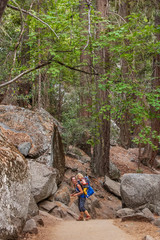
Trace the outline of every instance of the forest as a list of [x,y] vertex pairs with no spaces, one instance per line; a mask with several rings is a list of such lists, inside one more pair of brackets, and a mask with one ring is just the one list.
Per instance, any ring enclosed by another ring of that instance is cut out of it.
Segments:
[[14,105],[31,109],[38,109],[43,108],[56,118],[63,125],[63,140],[66,150],[69,145],[74,145],[80,147],[92,157],[92,168],[97,175],[104,176],[109,172],[109,166],[111,124],[112,120],[120,129],[119,145],[127,149],[135,146],[139,148],[139,162],[154,168],[155,158],[159,150],[160,134],[160,0],[140,0],[136,1],[130,0],[41,0],[0,0],[0,93],[0,105]]

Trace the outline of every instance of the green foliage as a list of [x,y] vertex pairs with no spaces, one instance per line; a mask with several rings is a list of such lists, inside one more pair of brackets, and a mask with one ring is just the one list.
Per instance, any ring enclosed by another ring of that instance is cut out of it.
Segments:
[[[43,20],[50,28],[31,16],[23,14],[25,29],[21,42],[16,51],[16,60],[13,68],[13,60],[16,47],[20,34],[22,20],[18,11],[7,8],[3,17],[2,26],[0,36],[0,68],[1,74],[0,79],[0,83],[7,81],[30,67],[34,67],[40,62],[44,62],[52,56],[54,56],[54,62],[41,71],[42,77],[42,102],[49,102],[46,107],[55,117],[60,115],[65,129],[64,140],[68,146],[70,144],[75,144],[81,139],[85,131],[89,131],[93,136],[94,140],[90,138],[89,143],[93,145],[98,141],[100,135],[99,130],[101,122],[100,118],[109,120],[106,111],[110,111],[111,117],[121,124],[125,121],[124,116],[127,112],[130,117],[129,123],[132,133],[136,127],[140,129],[138,135],[134,140],[135,143],[148,143],[154,148],[152,140],[159,137],[156,132],[151,132],[150,128],[146,126],[146,122],[154,118],[159,118],[160,105],[159,88],[153,89],[152,85],[153,81],[152,67],[153,57],[160,53],[160,42],[156,41],[156,36],[160,31],[160,27],[154,25],[153,14],[146,14],[146,7],[145,3],[139,2],[134,6],[131,14],[124,20],[115,14],[117,10],[115,6],[112,6],[113,13],[106,19],[101,18],[101,15],[95,9],[94,4],[91,8],[91,31],[90,42],[87,46],[88,36],[87,6],[83,14],[87,18],[81,19],[79,12],[79,0],[72,0],[42,1],[39,7],[35,1],[31,9],[31,1],[26,1],[17,0],[18,5],[22,8],[29,9],[31,13]],[[110,61],[103,74],[97,80],[95,76],[88,78],[88,85],[81,87],[81,75],[77,72],[71,70],[63,65],[56,63],[61,62],[68,66],[79,68],[80,65],[88,67],[88,62],[81,63],[80,58],[81,54],[90,55],[92,60],[91,67],[91,71],[97,68],[98,63],[102,68],[101,59],[99,53],[104,48],[108,49]],[[30,98],[35,99],[36,106],[38,91],[38,72],[33,72],[25,77],[31,87],[30,95],[18,95],[18,99],[22,99],[26,101]],[[97,110],[97,105],[101,101],[97,93],[100,89],[102,92],[109,91],[108,100],[101,103],[101,107]],[[82,107],[88,108],[91,115],[90,119],[81,119],[79,112]],[[92,103],[81,107],[80,98],[81,95],[88,96],[92,99]],[[102,26],[98,39],[96,36],[96,32],[100,22]],[[61,95],[59,92],[59,85],[63,85]],[[61,103],[61,113],[58,112],[58,104]],[[151,113],[151,108],[154,109],[155,114]],[[121,67],[124,63],[126,71]],[[145,7],[145,11],[142,12],[142,6]],[[48,98],[46,101],[46,94]]]
[[77,93],[74,91],[73,90],[72,94],[68,94],[65,98],[65,102],[63,106],[62,121],[62,122],[64,129],[63,134],[62,134],[64,142],[67,147],[70,145],[75,145],[75,146],[79,143],[83,142],[84,134],[86,132],[88,132],[88,130],[87,126],[82,120],[79,116],[80,107]]

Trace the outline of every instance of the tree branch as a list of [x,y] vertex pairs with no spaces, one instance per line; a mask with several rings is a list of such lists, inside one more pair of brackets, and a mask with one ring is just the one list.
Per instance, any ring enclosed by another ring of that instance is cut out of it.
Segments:
[[111,11],[108,13],[113,14],[117,16],[122,19],[126,24],[128,22],[120,15],[115,12],[111,12]]
[[17,54],[17,50],[19,46],[22,39],[22,38],[24,31],[24,19],[23,14],[20,7],[19,6],[14,0],[11,1],[15,4],[16,4],[18,9],[19,9],[21,18],[21,30],[18,41],[15,46],[14,54],[13,61],[13,66],[11,70],[11,73],[13,69],[15,64]]
[[[56,33],[49,25],[50,24],[48,24],[42,20],[38,17],[34,15],[28,11],[21,9],[22,12],[29,15],[33,17],[45,25],[55,34],[58,39],[59,39],[58,35]],[[11,8],[17,11],[20,11],[18,8],[9,4],[7,4],[7,7]]]
[[42,64],[37,65],[35,68],[31,68],[23,72],[17,76],[13,79],[12,79],[9,81],[2,84],[0,84],[0,88],[2,88],[8,85],[9,85],[14,82],[18,80],[23,76],[31,72],[41,68],[47,65],[51,64],[52,60],[51,58],[50,60],[49,60],[46,62]]
[[91,4],[92,0],[86,0],[86,2],[88,6],[88,37],[86,45],[83,50],[84,51],[88,46],[90,41],[91,35]]
[[74,67],[69,66],[64,63],[61,62],[54,59],[53,58],[52,56],[48,61],[42,64],[37,65],[35,68],[31,68],[23,72],[17,76],[13,79],[12,79],[9,81],[2,84],[0,84],[0,88],[2,88],[13,83],[14,82],[18,80],[23,76],[38,69],[39,69],[48,65],[52,63],[50,62],[54,62],[53,61],[72,70],[80,72],[91,75],[100,75],[97,73],[92,73],[81,70]]
[[66,65],[66,64],[56,60],[52,60],[55,62],[63,66],[65,66],[65,67],[75,71],[81,72],[86,74],[93,75],[100,75],[98,73],[94,73],[88,72],[78,69],[77,68]]

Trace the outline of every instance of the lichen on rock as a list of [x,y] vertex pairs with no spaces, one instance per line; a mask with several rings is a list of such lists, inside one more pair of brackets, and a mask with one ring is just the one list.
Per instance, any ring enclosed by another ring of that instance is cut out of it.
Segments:
[[29,201],[30,201],[31,188],[29,171],[28,170],[28,165],[27,161],[18,151],[12,144],[8,142],[6,138],[3,135],[1,131],[0,132],[0,190],[0,197],[1,195],[0,202],[0,239],[6,240],[9,239],[15,239],[18,233],[22,228],[25,221],[27,217]]

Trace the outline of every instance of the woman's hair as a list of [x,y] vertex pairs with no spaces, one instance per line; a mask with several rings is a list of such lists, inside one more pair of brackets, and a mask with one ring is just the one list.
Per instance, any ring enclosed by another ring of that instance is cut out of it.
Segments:
[[85,177],[80,173],[79,172],[76,176],[76,179]]
[[71,182],[74,177],[76,180],[76,176],[71,176],[70,181],[71,179]]

